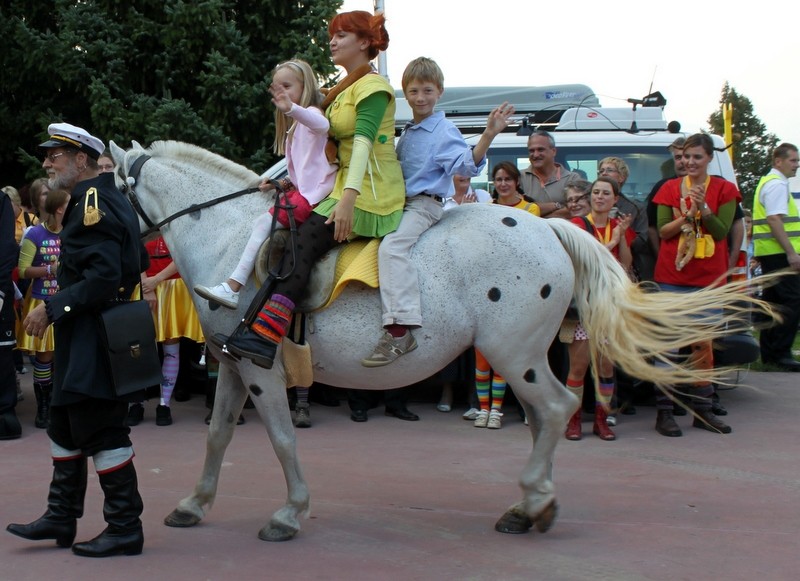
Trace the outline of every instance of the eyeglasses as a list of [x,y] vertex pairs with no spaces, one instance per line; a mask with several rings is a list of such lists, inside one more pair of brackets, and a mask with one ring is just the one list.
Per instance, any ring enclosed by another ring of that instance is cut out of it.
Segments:
[[45,155],[45,159],[46,159],[51,163],[55,163],[56,159],[61,156],[69,152],[63,151],[58,153]]
[[603,167],[598,170],[599,175],[600,174],[609,173],[620,173],[618,169],[611,167]]
[[567,205],[573,205],[577,204],[586,199],[587,199],[588,195],[589,194],[585,194],[578,197],[567,198],[566,201],[565,199]]

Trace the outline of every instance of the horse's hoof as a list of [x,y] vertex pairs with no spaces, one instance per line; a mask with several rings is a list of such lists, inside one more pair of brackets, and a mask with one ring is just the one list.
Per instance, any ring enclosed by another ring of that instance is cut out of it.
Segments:
[[164,523],[166,526],[182,528],[190,527],[194,526],[200,522],[201,518],[191,513],[175,509],[164,519]]
[[548,531],[552,526],[556,518],[558,511],[558,505],[554,499],[534,518],[534,524],[539,532],[544,533]]
[[288,541],[294,538],[298,531],[285,525],[271,523],[259,531],[258,538],[265,541],[276,542]]
[[516,508],[508,510],[495,524],[495,531],[507,534],[523,534],[528,532],[533,525],[527,514]]

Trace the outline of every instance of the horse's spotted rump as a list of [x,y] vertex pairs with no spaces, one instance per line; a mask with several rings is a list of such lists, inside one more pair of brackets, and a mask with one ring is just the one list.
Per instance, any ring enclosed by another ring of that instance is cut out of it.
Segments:
[[494,287],[489,290],[488,295],[489,300],[493,302],[497,302],[500,300],[501,296],[501,292],[498,288]]
[[540,291],[541,297],[545,299],[548,298],[552,290],[551,285],[547,284],[545,284]]
[[534,369],[528,369],[523,376],[526,382],[531,383],[536,383],[536,373]]
[[253,384],[252,383],[249,387],[250,392],[254,395],[256,396],[260,396],[263,391],[262,388],[257,385]]
[[516,226],[518,221],[513,218],[509,217],[504,217],[501,221],[501,223],[507,226],[512,227]]

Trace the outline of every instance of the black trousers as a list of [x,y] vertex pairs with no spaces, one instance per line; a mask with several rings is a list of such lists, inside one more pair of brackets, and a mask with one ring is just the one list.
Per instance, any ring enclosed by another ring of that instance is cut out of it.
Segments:
[[61,406],[50,407],[50,419],[47,432],[52,441],[68,450],[81,450],[87,457],[101,451],[128,447],[132,445],[129,437],[130,429],[126,424],[128,404],[123,401],[87,398],[78,402]]
[[[769,362],[792,357],[791,350],[800,322],[800,273],[783,277],[775,284],[764,289],[763,299],[773,304],[783,317],[783,322],[767,329],[762,330],[760,336],[760,346],[762,361]],[[758,257],[764,274],[776,271],[788,267],[788,261],[785,254],[779,254]]]
[[16,383],[16,373],[13,354],[14,344],[14,323],[13,317],[7,321],[0,321],[0,345],[0,365],[0,413],[13,412],[15,409],[17,400]]
[[334,238],[334,224],[325,225],[326,217],[312,212],[308,219],[298,228],[297,239],[297,254],[293,261],[288,245],[280,274],[285,280],[278,281],[274,287],[273,292],[287,297],[296,304],[305,294],[311,271],[318,260],[327,252],[339,244]]

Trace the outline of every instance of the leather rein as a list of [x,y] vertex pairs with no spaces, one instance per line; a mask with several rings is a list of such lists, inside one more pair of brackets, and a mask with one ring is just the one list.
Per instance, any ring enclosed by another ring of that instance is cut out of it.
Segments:
[[[161,227],[184,215],[192,214],[206,208],[252,193],[259,192],[259,187],[251,187],[218,197],[199,204],[194,204],[176,212],[156,224],[151,220],[142,207],[135,192],[135,185],[143,165],[152,157],[146,154],[141,154],[131,166],[125,184],[121,190],[127,197],[139,217],[144,221],[148,228],[139,235],[142,240],[154,232],[159,231]],[[289,222],[290,240],[289,254],[292,265],[284,275],[280,274],[286,254],[281,258],[276,269],[268,273],[273,280],[282,280],[289,277],[294,270],[296,264],[297,242],[297,227],[293,211],[297,207],[288,201],[285,190],[278,181],[269,179],[270,184],[276,189],[276,195],[270,233],[276,232],[278,210],[282,209],[286,211]],[[268,253],[272,253],[272,235],[270,235]]]
[[[153,222],[143,209],[135,192],[135,185],[143,166],[151,157],[146,154],[142,154],[132,164],[122,190],[138,215],[148,227],[140,236],[143,239],[181,216],[194,213],[232,199],[259,191],[259,187],[251,187],[218,197],[198,204],[194,204],[176,212],[157,223]],[[271,184],[275,187],[279,195],[284,192],[277,181],[270,180]]]

